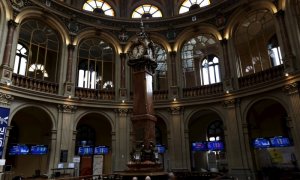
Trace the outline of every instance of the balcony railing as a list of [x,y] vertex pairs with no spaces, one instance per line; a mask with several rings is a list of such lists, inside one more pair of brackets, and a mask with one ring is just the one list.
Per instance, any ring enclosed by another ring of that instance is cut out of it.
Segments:
[[75,90],[75,96],[81,98],[93,99],[104,100],[114,100],[115,98],[115,92],[111,90],[105,90],[89,89],[76,87]]
[[272,68],[259,72],[249,75],[242,77],[238,79],[239,87],[240,89],[248,87],[262,83],[274,80],[280,78],[284,76],[284,69],[283,65],[279,65],[281,66],[276,66]]
[[12,79],[12,83],[15,87],[16,86],[32,90],[37,91],[54,94],[57,94],[58,92],[58,84],[56,83],[44,81],[23,76],[15,74],[13,74]]
[[168,90],[156,90],[158,91],[153,91],[153,99],[156,100],[168,100]]
[[215,84],[214,84],[202,86],[188,88],[184,88],[183,91],[183,96],[186,97],[193,97],[209,95],[213,95],[225,93],[223,91],[223,84],[221,83],[217,83]]

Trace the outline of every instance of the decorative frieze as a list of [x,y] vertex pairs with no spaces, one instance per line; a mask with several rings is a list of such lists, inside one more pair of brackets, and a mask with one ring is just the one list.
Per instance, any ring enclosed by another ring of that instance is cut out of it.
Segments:
[[289,95],[291,95],[299,92],[298,88],[298,84],[299,83],[295,82],[284,86],[283,89],[283,91]]
[[72,113],[76,111],[77,107],[77,106],[72,105],[60,104],[58,106],[59,111],[62,112]]
[[3,93],[0,92],[0,105],[9,106],[10,105],[12,100],[14,99],[12,95]]

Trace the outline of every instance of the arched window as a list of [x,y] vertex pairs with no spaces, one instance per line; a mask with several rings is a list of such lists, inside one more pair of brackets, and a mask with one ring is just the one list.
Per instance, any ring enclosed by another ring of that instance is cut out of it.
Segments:
[[206,85],[210,84],[219,83],[220,81],[220,75],[219,64],[219,60],[216,56],[212,55],[208,55],[202,62],[200,71],[201,81],[201,85]]
[[224,135],[223,122],[219,120],[213,122],[208,126],[207,133],[207,137],[209,141],[224,141]]
[[99,39],[95,38],[91,38],[83,41],[79,46],[78,63],[78,69],[77,86],[82,88],[99,89],[109,89],[113,88],[114,76],[114,55],[112,47],[107,43]]
[[203,34],[191,39],[185,43],[181,51],[182,66],[183,70],[183,74],[185,85],[185,87],[192,87],[200,85],[204,85],[216,83],[220,82],[220,76],[219,59],[216,57],[219,56],[219,44],[215,38],[211,35],[207,34]]
[[132,18],[143,18],[162,17],[162,13],[158,8],[154,6],[149,4],[145,4],[145,5],[140,6],[136,8],[132,14]]
[[154,88],[156,90],[163,90],[168,89],[167,72],[167,64],[166,59],[167,61],[167,55],[165,50],[162,46],[157,44],[157,46],[155,50],[157,55],[156,61],[157,59],[157,65],[158,65],[155,72],[154,77],[155,77],[154,80],[155,83]]
[[110,16],[114,16],[114,11],[111,6],[107,3],[101,0],[87,0],[85,4],[83,6],[83,10],[90,11],[97,14],[105,15]]
[[238,74],[239,77],[251,74],[265,70],[278,65],[282,64],[282,60],[280,51],[279,46],[277,41],[273,14],[267,10],[257,10],[250,13],[241,21],[236,30],[235,37],[235,44],[236,50],[238,57],[237,63],[237,67],[239,67]]
[[186,12],[194,10],[199,9],[202,7],[204,7],[210,5],[210,0],[185,0],[182,4],[179,10],[179,14],[186,13]]
[[28,50],[24,45],[20,44],[18,44],[17,47],[15,59],[14,68],[13,72],[17,74],[25,76],[27,63],[28,55]]
[[85,125],[81,125],[79,126],[78,126],[76,130],[77,130],[76,141],[76,146],[93,146],[95,145],[95,141],[96,135],[95,131],[92,127]]
[[58,63],[60,47],[59,46],[59,40],[56,32],[51,28],[47,25],[42,22],[35,20],[30,20],[23,23],[20,28],[19,43],[17,46],[17,48],[14,66],[14,73],[30,77],[47,81],[56,82],[58,78],[59,63]]

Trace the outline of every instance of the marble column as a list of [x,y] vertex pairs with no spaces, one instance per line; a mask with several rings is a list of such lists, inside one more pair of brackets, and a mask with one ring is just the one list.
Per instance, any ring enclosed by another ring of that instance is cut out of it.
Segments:
[[6,43],[5,45],[3,59],[2,64],[0,69],[1,75],[1,81],[3,82],[6,80],[11,80],[13,70],[11,66],[10,68],[10,63],[12,47],[13,42],[14,38],[14,33],[16,28],[18,24],[13,20],[9,20],[8,23],[8,30],[6,39]]
[[252,170],[252,162],[250,154],[250,150],[249,141],[247,141],[248,137],[248,133],[247,124],[245,127],[242,119],[240,107],[240,103],[239,99],[228,99],[223,102],[223,106],[226,111],[225,116],[225,120],[224,124],[226,133],[225,139],[226,141],[226,153],[228,162],[229,172],[232,175],[241,179],[247,179],[253,177]]
[[292,135],[294,144],[296,159],[298,160],[298,164],[299,164],[300,158],[300,130],[299,132],[300,126],[300,118],[299,120],[300,114],[300,110],[299,112],[300,106],[299,87],[299,83],[297,82],[295,82],[284,86],[283,90],[286,94],[288,97],[288,109],[290,109],[289,115],[290,119],[288,122],[288,127],[290,127],[290,131]]
[[283,61],[285,69],[285,72],[289,73],[294,71],[295,69],[295,56],[292,51],[291,43],[289,37],[285,20],[285,12],[282,10],[281,10],[276,13],[276,18],[279,24],[280,33],[282,38],[282,47],[281,47],[284,53]]
[[130,136],[129,138],[130,131],[129,133],[130,130],[128,126],[130,122],[129,115],[128,117],[129,109],[125,108],[118,108],[120,109],[115,109],[116,123],[116,128],[117,130],[115,134],[116,138],[116,144],[114,152],[115,154],[115,160],[113,164],[115,164],[114,171],[124,171],[127,167],[126,165],[129,160],[129,152],[130,154],[129,148],[130,140],[129,142]]
[[73,136],[74,128],[73,130],[74,122],[74,114],[77,108],[76,106],[63,104],[59,104],[58,107],[59,112],[58,127],[58,137],[57,141],[58,151],[56,155],[59,157],[60,155],[61,150],[67,150],[68,152],[68,157],[67,161],[71,161],[72,157],[73,159],[74,152],[72,152],[73,142]]
[[170,143],[171,142],[169,150],[170,150],[170,166],[171,170],[178,171],[186,171],[190,170],[190,166],[189,147],[186,143],[186,134],[184,129],[183,112],[183,108],[178,106],[174,107],[171,107],[170,110],[171,113],[170,122],[172,122],[170,127],[171,139]]

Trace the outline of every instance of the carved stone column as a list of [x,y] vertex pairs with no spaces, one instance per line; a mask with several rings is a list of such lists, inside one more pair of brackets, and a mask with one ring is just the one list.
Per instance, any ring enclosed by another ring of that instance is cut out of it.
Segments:
[[282,48],[284,52],[283,63],[284,63],[285,71],[286,72],[293,72],[295,69],[295,56],[292,51],[291,44],[289,37],[285,20],[285,12],[282,10],[281,10],[276,13],[276,16],[278,23],[279,21],[279,26],[282,39],[283,46]]
[[74,152],[72,152],[73,142],[73,136],[74,128],[73,130],[74,124],[74,114],[77,108],[77,107],[73,105],[59,104],[58,107],[59,114],[58,119],[58,128],[57,137],[58,137],[56,146],[58,147],[57,150],[57,151],[59,154],[61,150],[67,150],[68,152],[68,161],[70,161]]
[[125,100],[127,95],[126,84],[126,55],[128,54],[124,53],[120,53],[121,68],[120,71],[120,98],[124,100],[124,98]]
[[126,168],[126,163],[128,162],[129,158],[128,156],[130,151],[129,148],[130,143],[129,139],[130,139],[129,135],[130,131],[129,127],[130,121],[128,114],[129,114],[129,109],[125,108],[119,108],[114,110],[115,111],[116,119],[116,130],[117,130],[115,134],[116,143],[115,148],[115,157],[113,163],[114,161],[115,166],[113,170],[116,171],[124,171]]
[[185,170],[190,170],[190,163],[189,150],[187,145],[186,147],[186,135],[184,126],[183,115],[183,107],[178,106],[174,106],[169,109],[171,114],[170,121],[171,122],[170,127],[171,139],[170,143],[171,142],[169,150],[170,154],[171,162],[170,166],[171,170],[176,170],[180,171]]
[[51,169],[56,168],[59,160],[58,161],[59,155],[59,154],[60,153],[56,152],[56,148],[57,142],[56,144],[57,138],[57,130],[51,130],[50,145],[49,149],[52,151],[50,151],[49,164],[48,169],[48,173],[53,173]]
[[292,134],[295,150],[296,159],[298,160],[298,164],[299,164],[300,158],[300,118],[299,120],[300,114],[300,110],[299,112],[300,106],[299,88],[299,84],[298,82],[294,82],[283,87],[283,90],[286,94],[288,98],[290,112],[289,117],[290,117],[287,122],[290,129],[291,134]]
[[226,128],[226,151],[229,168],[229,173],[234,176],[240,179],[247,179],[252,176],[251,170],[252,168],[252,160],[250,152],[250,148],[249,141],[247,125],[245,127],[242,119],[240,107],[240,99],[228,99],[223,102],[223,106],[226,112],[224,125]]
[[0,69],[1,71],[1,81],[3,82],[6,80],[11,80],[12,74],[13,69],[10,66],[10,61],[12,48],[12,44],[14,39],[14,33],[16,28],[18,24],[13,20],[9,20],[8,23],[8,31],[6,40],[6,44],[4,50],[4,54],[2,64]]

